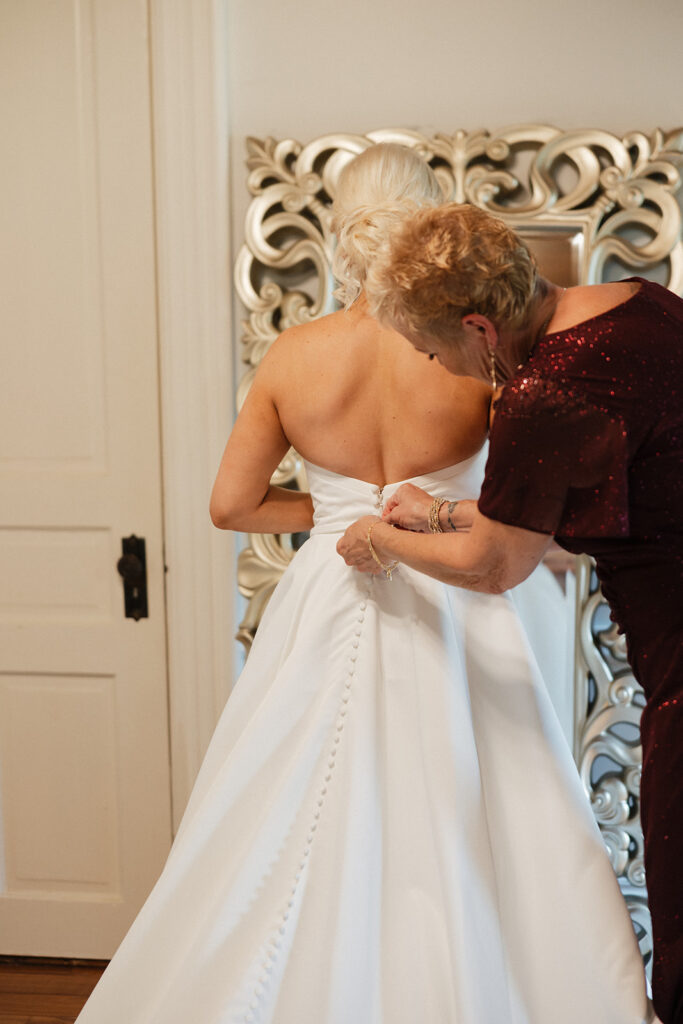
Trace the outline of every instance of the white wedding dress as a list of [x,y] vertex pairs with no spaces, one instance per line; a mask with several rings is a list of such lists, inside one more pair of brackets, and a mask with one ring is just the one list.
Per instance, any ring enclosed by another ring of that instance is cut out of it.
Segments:
[[[166,866],[151,895],[80,1016],[77,1024],[638,1024],[646,1018],[645,981],[633,930],[586,799],[511,596],[489,596],[451,588],[401,566],[391,582],[352,571],[334,548],[347,524],[377,510],[398,484],[383,489],[309,464],[307,470],[315,508],[315,527],[283,577],[266,611],[247,664],[219,722]],[[479,492],[483,454],[458,465],[412,481],[435,495],[470,498]]]

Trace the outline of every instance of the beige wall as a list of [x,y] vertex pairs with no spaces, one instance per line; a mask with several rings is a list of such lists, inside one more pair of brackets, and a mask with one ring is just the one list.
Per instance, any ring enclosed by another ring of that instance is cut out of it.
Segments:
[[230,97],[233,176],[234,241],[239,246],[247,197],[244,182],[244,136],[294,137],[304,142],[329,131],[363,131],[388,126],[446,130],[502,127],[521,122],[547,122],[562,128],[599,127],[617,132],[683,125],[683,59],[683,3],[679,0],[570,0],[548,2],[488,0],[370,0],[229,0]]

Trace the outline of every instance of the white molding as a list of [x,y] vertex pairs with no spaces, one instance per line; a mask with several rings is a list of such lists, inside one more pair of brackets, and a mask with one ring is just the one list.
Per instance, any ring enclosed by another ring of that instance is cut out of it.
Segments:
[[161,404],[163,459],[172,787],[176,829],[214,726],[231,688],[234,659],[234,541],[231,535],[218,533],[210,523],[208,505],[211,487],[232,420],[234,392],[231,346],[228,198],[227,49],[226,42],[227,0],[150,0],[150,20],[155,170]]

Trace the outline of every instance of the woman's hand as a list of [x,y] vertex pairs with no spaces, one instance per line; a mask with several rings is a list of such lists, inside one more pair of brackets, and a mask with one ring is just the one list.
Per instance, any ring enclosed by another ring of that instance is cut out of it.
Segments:
[[367,538],[368,531],[372,524],[382,522],[377,516],[365,516],[349,526],[344,534],[337,544],[337,551],[348,565],[359,571],[376,575],[383,571],[371,553]]
[[[429,512],[433,499],[431,495],[412,484],[407,483],[400,486],[392,497],[388,499],[382,514],[383,521],[395,526],[415,532],[430,533]],[[476,508],[476,502],[472,500],[460,500],[453,502],[445,501],[440,510],[439,519],[444,532],[449,532],[454,529],[465,532],[471,528]]]
[[410,483],[406,483],[401,485],[387,501],[382,514],[382,520],[392,525],[416,532],[429,532],[429,510],[433,500],[430,494]]

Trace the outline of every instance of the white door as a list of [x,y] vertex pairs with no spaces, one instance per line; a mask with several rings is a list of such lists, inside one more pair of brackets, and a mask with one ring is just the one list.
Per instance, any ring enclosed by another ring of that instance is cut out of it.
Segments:
[[[0,0],[0,348],[0,953],[96,957],[110,956],[160,871],[171,840],[163,575],[154,242],[147,3],[139,0]],[[122,539],[134,533],[146,539],[149,618],[124,618],[122,583],[116,571]]]

